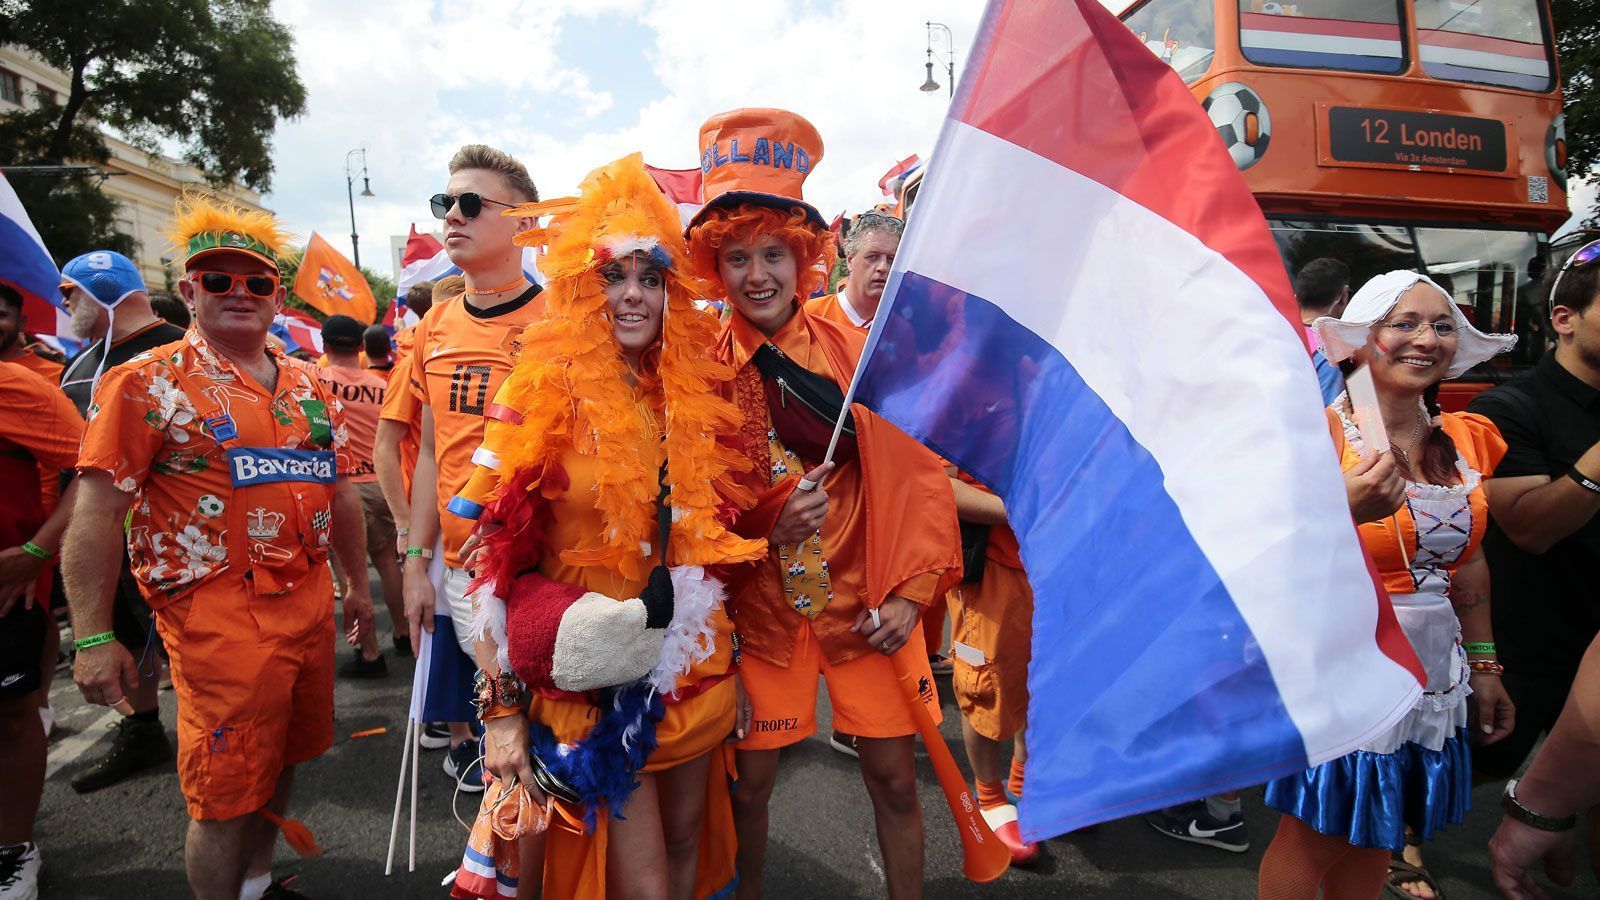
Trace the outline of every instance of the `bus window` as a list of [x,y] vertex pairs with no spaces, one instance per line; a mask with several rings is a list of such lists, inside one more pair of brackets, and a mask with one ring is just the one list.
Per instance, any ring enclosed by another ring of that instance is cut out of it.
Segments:
[[1246,60],[1261,65],[1330,69],[1397,74],[1405,68],[1400,7],[1397,0],[1240,0],[1240,45]]
[[1494,85],[1538,92],[1551,90],[1553,78],[1537,0],[1415,0],[1420,57],[1425,73],[1436,78]]
[[1430,277],[1451,293],[1469,320],[1482,331],[1517,334],[1519,341],[1514,349],[1484,365],[1498,371],[1531,364],[1541,356],[1547,338],[1539,290],[1548,250],[1541,237],[1531,232],[1419,227],[1415,229],[1419,249]]
[[1415,269],[1418,263],[1415,244],[1409,228],[1398,226],[1271,220],[1269,225],[1291,279],[1311,260],[1328,256],[1343,263],[1351,269],[1350,289],[1352,293],[1374,276],[1397,269]]
[[1193,82],[1205,74],[1213,57],[1215,44],[1214,4],[1207,0],[1149,0],[1124,18],[1124,22],[1152,52],[1175,69],[1186,82]]

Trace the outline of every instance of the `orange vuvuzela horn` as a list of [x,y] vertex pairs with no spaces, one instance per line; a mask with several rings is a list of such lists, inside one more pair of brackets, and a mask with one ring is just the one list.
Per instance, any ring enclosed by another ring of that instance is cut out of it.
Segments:
[[1010,852],[993,833],[985,820],[948,747],[923,702],[916,674],[910,671],[904,654],[896,653],[891,658],[905,697],[922,738],[959,832],[963,855],[963,874],[970,881],[980,883],[992,881],[1001,876],[1011,864]]

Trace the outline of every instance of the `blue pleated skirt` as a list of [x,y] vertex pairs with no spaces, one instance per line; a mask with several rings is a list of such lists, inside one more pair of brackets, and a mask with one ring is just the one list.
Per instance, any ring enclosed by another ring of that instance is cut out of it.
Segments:
[[1268,783],[1264,802],[1283,813],[1296,816],[1320,833],[1342,837],[1354,846],[1401,851],[1407,826],[1427,841],[1438,830],[1461,823],[1470,807],[1472,782],[1468,731],[1462,727],[1436,751],[1408,742],[1389,755],[1358,751],[1300,773]]

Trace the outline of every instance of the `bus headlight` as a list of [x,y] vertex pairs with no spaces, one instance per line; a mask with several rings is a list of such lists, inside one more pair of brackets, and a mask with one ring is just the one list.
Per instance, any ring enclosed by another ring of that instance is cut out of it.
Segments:
[[1565,118],[1564,113],[1556,116],[1551,122],[1547,130],[1546,143],[1546,161],[1552,180],[1564,191],[1567,187],[1567,149],[1564,122]]

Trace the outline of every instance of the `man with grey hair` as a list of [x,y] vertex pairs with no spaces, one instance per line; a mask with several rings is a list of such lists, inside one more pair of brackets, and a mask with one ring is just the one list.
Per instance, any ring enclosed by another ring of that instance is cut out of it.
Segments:
[[843,242],[848,272],[844,286],[838,293],[808,301],[807,310],[812,314],[866,331],[874,319],[904,228],[902,219],[879,212],[867,212],[856,217],[851,223]]

